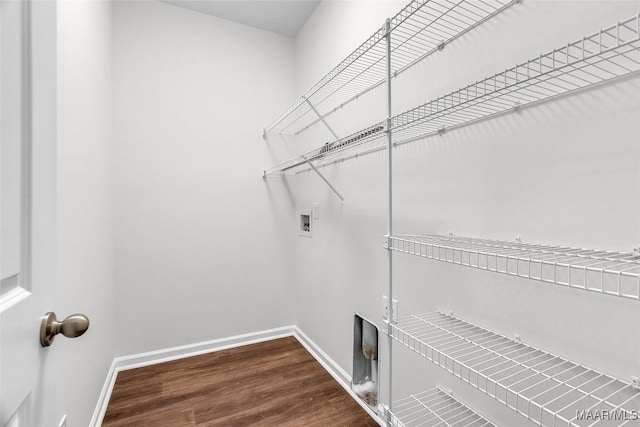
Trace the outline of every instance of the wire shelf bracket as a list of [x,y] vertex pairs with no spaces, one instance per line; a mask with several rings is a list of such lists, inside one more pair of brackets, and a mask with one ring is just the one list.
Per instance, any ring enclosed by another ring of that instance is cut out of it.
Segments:
[[308,98],[307,98],[303,96],[304,101],[306,102],[313,112],[317,115],[319,120],[321,121],[334,137],[336,140],[340,139],[340,138],[329,125],[324,118],[318,111]]
[[[317,168],[312,162],[313,158],[306,158],[304,154],[295,159],[297,163],[290,167],[298,166],[302,164],[308,165],[322,180],[340,200],[344,203],[344,198],[330,182]],[[274,170],[270,170],[262,169],[262,179],[266,180],[267,177],[275,172]],[[282,175],[286,175],[285,172],[288,168],[277,171]]]
[[392,325],[392,338],[465,382],[540,426],[567,427],[592,427],[601,420],[598,415],[606,414],[612,418],[604,424],[611,427],[627,425],[637,419],[640,396],[634,385],[592,369],[440,312],[403,317],[397,325]]
[[310,166],[313,171],[322,179],[344,204],[344,199],[343,197],[336,189],[326,178],[310,161],[305,162]]

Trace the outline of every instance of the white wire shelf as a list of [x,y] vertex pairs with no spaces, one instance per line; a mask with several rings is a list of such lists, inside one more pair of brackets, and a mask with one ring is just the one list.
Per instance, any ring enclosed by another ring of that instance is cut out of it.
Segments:
[[366,143],[370,148],[373,141],[377,141],[382,145],[386,140],[385,126],[384,123],[378,123],[359,132],[336,141],[332,143],[328,143],[319,148],[317,148],[288,160],[264,171],[264,175],[269,175],[277,173],[283,173],[313,161],[320,160],[327,161],[337,158],[337,156],[345,156],[348,152],[352,152],[356,153],[361,145]]
[[[413,65],[473,28],[517,2],[516,0],[477,0],[473,1],[459,0],[413,0],[391,19],[392,49],[391,61],[393,77],[400,74]],[[320,121],[310,104],[314,106],[322,117],[326,117],[367,92],[383,83],[386,79],[385,42],[385,30],[383,26],[353,52],[292,104],[275,120],[265,129],[267,133],[298,134]]]
[[389,324],[392,338],[486,394],[509,407],[538,425],[546,427],[574,426],[578,427],[638,425],[638,409],[640,405],[640,395],[631,384],[573,362],[447,315],[438,312],[419,315],[414,315],[401,318],[397,324]]
[[391,124],[395,142],[401,142],[443,132],[445,130],[516,109],[527,105],[546,100],[640,71],[640,14],[522,63],[504,71],[455,91],[394,117]]
[[389,244],[391,250],[431,259],[555,284],[563,286],[636,300],[640,300],[640,254],[615,252],[494,240],[434,235],[398,235],[388,238]]
[[[392,117],[391,128],[394,145],[443,133],[447,130],[466,125],[561,96],[640,72],[640,14],[522,63],[516,66],[438,98],[413,109]],[[352,157],[358,153],[375,151],[384,147],[384,123],[381,122],[354,134],[306,153],[305,158],[330,162],[341,158]],[[269,169],[269,173],[281,172],[303,164],[300,156]],[[366,133],[372,128],[382,128],[378,133]]]
[[424,392],[412,395],[407,398],[394,402],[390,411],[391,426],[398,427],[489,427],[496,426],[457,400],[450,394],[445,392],[438,387]]

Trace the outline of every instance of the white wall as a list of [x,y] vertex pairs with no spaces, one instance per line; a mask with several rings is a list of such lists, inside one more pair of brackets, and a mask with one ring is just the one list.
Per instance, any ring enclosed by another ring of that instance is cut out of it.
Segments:
[[261,139],[263,126],[293,98],[293,40],[156,1],[129,1],[114,3],[113,50],[113,91],[117,307],[117,355],[126,355],[292,324],[294,320],[290,287],[293,255],[289,220],[293,206],[288,189],[268,187],[261,179],[261,169],[283,154],[281,148],[272,149]]
[[114,355],[113,343],[114,335],[114,236],[112,186],[112,160],[110,72],[111,4],[107,1],[74,1],[57,2],[58,31],[58,174],[57,178],[58,204],[58,247],[56,300],[53,309],[61,319],[73,313],[85,313],[90,319],[90,328],[84,336],[71,340],[60,336],[51,348],[51,355],[56,358],[58,396],[56,420],[50,420],[49,425],[57,425],[63,414],[68,414],[68,427],[79,427],[88,425],[106,375]]
[[[640,239],[639,123],[640,83],[636,77],[464,128],[395,148],[394,233],[433,233],[505,239],[521,236],[526,242],[629,251]],[[458,316],[510,336],[518,334],[527,342],[628,380],[640,371],[640,364],[635,356],[640,349],[640,330],[637,303],[541,283],[395,254],[395,295],[400,301],[400,314],[422,313],[439,309],[452,310]],[[381,327],[380,296],[386,292],[387,261],[381,238],[386,231],[386,154],[382,151],[321,169],[346,199],[344,204],[310,171],[287,179],[296,189],[295,198],[298,209],[320,202],[321,218],[315,225],[312,238],[297,238],[296,246],[303,259],[297,263],[297,324],[346,370],[350,372],[353,311],[376,321]],[[547,2],[526,0],[466,35],[394,82],[393,108],[395,114],[638,13],[639,2]],[[297,93],[301,93],[348,54],[402,6],[385,2],[322,2],[296,40]],[[396,346],[394,395],[398,398],[440,384],[453,390],[501,425],[524,425],[522,419],[431,364]],[[384,118],[384,92],[377,90],[327,120],[342,136]],[[318,127],[298,138],[308,149],[331,140],[327,131]]]

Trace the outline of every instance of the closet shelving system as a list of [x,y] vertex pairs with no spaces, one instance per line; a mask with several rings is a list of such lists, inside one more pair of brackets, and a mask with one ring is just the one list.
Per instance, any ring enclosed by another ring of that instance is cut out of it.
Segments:
[[[266,170],[265,175],[288,172],[307,165],[318,172],[312,162],[328,162],[386,148],[388,152],[389,187],[387,229],[384,245],[389,255],[389,301],[393,296],[392,253],[399,252],[626,299],[640,300],[640,254],[624,253],[481,239],[427,235],[394,235],[392,231],[392,146],[420,139],[584,89],[640,73],[640,14],[603,29],[395,116],[391,115],[391,80],[402,70],[445,45],[435,37],[408,36],[404,25],[423,8],[439,8],[432,2],[414,1],[288,109],[269,127],[268,131],[296,129],[298,133],[318,122],[323,122],[325,117],[372,88],[383,84],[387,85],[387,119],[346,137],[331,142]],[[627,382],[456,318],[452,315],[438,312],[396,318],[390,306],[385,321],[389,344],[386,370],[388,384],[392,384],[392,343],[397,341],[540,426],[589,426],[597,424],[597,420],[577,420],[578,411],[606,410],[628,416],[609,421],[606,425],[631,425],[634,413],[640,405],[639,380]],[[443,390],[435,389],[392,403],[390,386],[387,399],[387,422],[395,426],[432,425],[492,425]],[[486,12],[461,31],[465,33],[512,3],[495,3],[493,12]],[[430,13],[423,28],[438,28],[447,13]],[[403,59],[400,40],[416,42],[406,52],[413,52],[411,59]],[[464,0],[450,7],[466,16],[470,6]],[[394,69],[396,55],[404,65]],[[309,101],[312,96],[321,109]]]
[[266,170],[265,175],[286,172],[314,161],[327,162],[378,149],[384,149],[389,131],[392,135],[393,146],[423,138],[494,116],[519,109],[537,102],[545,101],[637,72],[640,67],[637,60],[638,44],[638,17],[635,16],[526,61],[511,68],[500,72],[390,118],[390,123],[384,120],[352,134],[304,153]]
[[[345,150],[352,150],[372,137],[384,137],[385,123],[376,124],[355,134],[341,138],[328,125],[325,119],[356,99],[387,82],[388,73],[390,79],[397,77],[427,57],[441,50],[456,39],[520,1],[516,0],[486,0],[470,2],[463,0],[413,0],[390,20],[387,25],[381,28],[301,96],[264,130],[264,134],[297,135],[319,123],[324,124],[337,140],[302,154],[264,171],[264,176],[286,172],[299,166],[344,155]],[[386,42],[388,32],[393,35],[388,46]],[[386,52],[389,48],[391,55]]]

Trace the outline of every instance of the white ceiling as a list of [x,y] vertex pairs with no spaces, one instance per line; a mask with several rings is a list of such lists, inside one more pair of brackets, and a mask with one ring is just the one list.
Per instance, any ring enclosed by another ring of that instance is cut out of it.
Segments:
[[320,2],[320,0],[200,0],[161,0],[161,1],[228,20],[294,38]]

